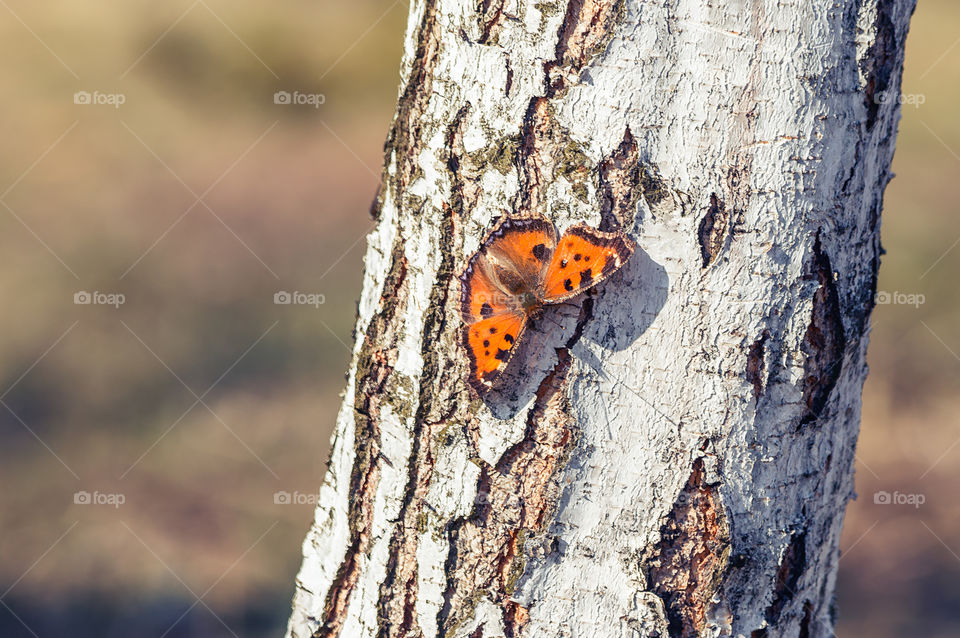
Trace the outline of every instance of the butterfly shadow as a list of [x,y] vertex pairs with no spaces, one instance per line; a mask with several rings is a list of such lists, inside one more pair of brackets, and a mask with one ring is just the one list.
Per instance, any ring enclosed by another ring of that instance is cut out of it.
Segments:
[[[593,317],[584,330],[583,338],[603,348],[618,351],[626,350],[649,328],[665,304],[669,288],[669,279],[663,266],[654,261],[646,252],[638,248],[630,260],[623,268],[597,287],[593,310]],[[582,358],[589,353],[587,348],[577,348],[573,354]]]
[[[602,364],[590,348],[574,346],[581,339],[585,339],[602,347],[617,351],[625,350],[651,325],[666,301],[669,280],[664,268],[638,248],[624,267],[587,294],[592,297],[590,301],[584,296],[567,303],[546,307],[541,318],[528,325],[509,364],[493,387],[482,399],[496,419],[509,420],[531,402],[540,386],[557,364],[560,349],[573,346],[572,354],[597,371],[602,369]],[[577,337],[576,332],[583,303],[592,303],[591,317]]]

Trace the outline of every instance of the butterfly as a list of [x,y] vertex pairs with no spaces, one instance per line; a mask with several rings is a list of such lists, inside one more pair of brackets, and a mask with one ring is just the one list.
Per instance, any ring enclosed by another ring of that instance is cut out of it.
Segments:
[[625,264],[635,250],[635,243],[622,232],[604,232],[582,223],[569,226],[560,238],[553,223],[542,217],[503,216],[494,226],[459,276],[461,288],[462,342],[470,362],[468,382],[481,396],[491,389],[509,362],[529,322],[540,317],[545,306],[561,303],[582,293],[615,272]]

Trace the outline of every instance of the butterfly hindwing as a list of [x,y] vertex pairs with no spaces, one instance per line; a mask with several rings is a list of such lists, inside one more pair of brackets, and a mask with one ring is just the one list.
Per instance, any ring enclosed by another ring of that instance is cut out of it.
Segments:
[[543,303],[556,303],[577,295],[609,276],[623,266],[633,253],[635,246],[634,242],[620,232],[603,232],[583,224],[577,224],[567,229],[561,238],[551,260],[543,281]]
[[475,323],[464,326],[464,344],[471,362],[469,382],[480,393],[490,389],[512,356],[525,328],[527,319],[525,314],[520,310],[489,317]]

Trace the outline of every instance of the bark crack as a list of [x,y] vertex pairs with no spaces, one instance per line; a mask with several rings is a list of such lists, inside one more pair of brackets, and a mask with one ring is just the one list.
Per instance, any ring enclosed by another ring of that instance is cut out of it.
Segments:
[[840,376],[846,342],[836,281],[829,256],[823,249],[819,231],[814,244],[813,275],[820,284],[814,295],[812,317],[803,341],[803,350],[806,356],[804,367],[803,400],[807,411],[799,425],[804,425],[817,419],[826,405],[830,395]]
[[703,269],[707,268],[717,257],[723,248],[727,237],[730,223],[730,215],[723,200],[719,199],[716,193],[710,193],[710,203],[698,229],[698,235],[701,251]]

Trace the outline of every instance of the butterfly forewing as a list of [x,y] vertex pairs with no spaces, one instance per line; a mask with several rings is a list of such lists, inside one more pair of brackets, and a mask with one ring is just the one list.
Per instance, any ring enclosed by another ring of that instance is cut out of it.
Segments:
[[621,233],[609,233],[600,231],[583,224],[577,224],[567,229],[553,254],[543,282],[543,302],[548,303],[556,303],[577,295],[604,279],[623,266],[633,253],[636,244]]
[[553,224],[543,218],[505,218],[501,220],[488,235],[461,275],[461,311],[466,324],[519,308],[516,290],[520,282],[532,291],[540,284],[556,244],[556,232]]
[[506,288],[510,288],[509,276],[514,275],[530,289],[535,288],[541,280],[555,248],[557,237],[554,225],[547,220],[539,217],[529,218],[511,218],[507,217],[497,224],[488,236],[482,249],[493,266],[492,277],[501,279]]

